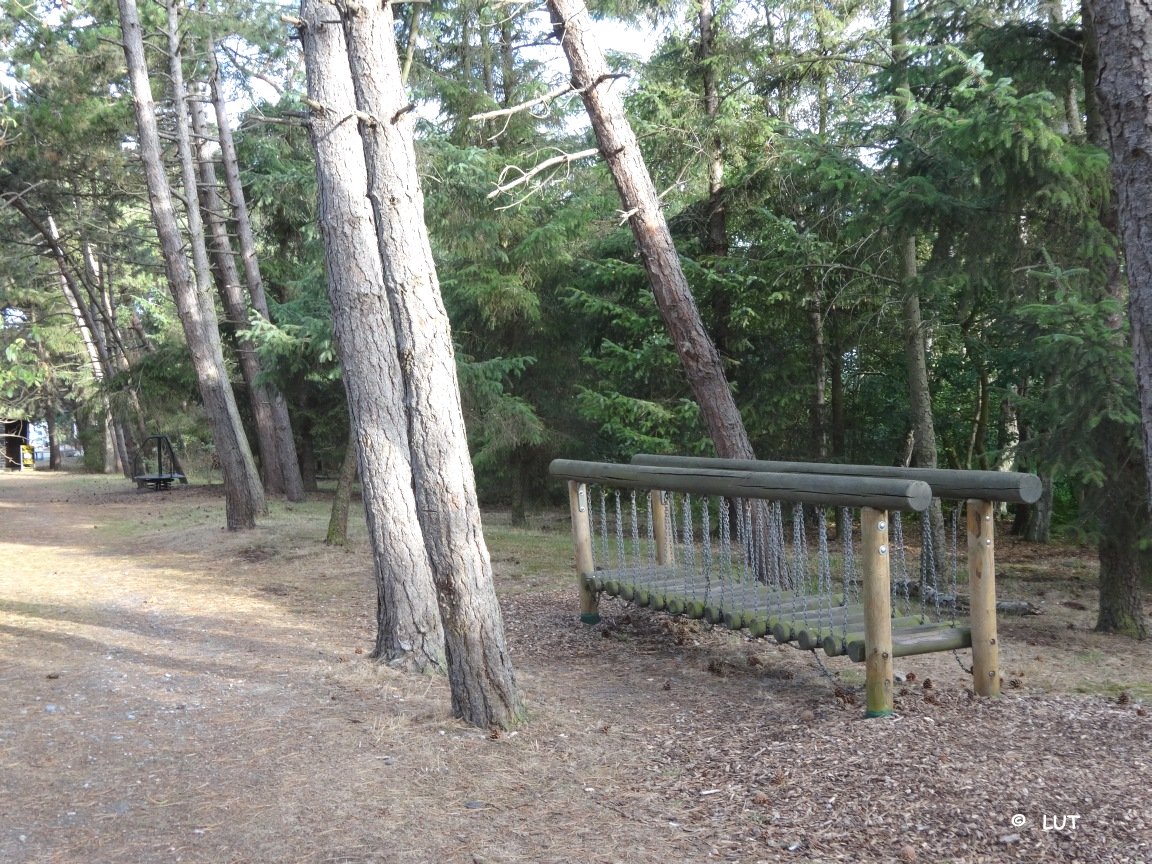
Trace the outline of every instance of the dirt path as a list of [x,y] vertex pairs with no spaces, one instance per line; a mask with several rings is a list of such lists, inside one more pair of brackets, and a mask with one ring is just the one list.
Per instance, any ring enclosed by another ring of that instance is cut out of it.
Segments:
[[[1152,721],[1142,703],[1152,691],[1151,646],[1101,638],[1082,629],[1089,612],[1074,609],[1005,627],[1005,674],[1019,685],[996,702],[972,699],[959,663],[944,654],[911,664],[895,721],[863,721],[852,691],[860,675],[849,663],[829,662],[831,680],[802,652],[611,605],[608,624],[588,629],[574,624],[568,588],[517,589],[516,573],[502,577],[510,642],[533,718],[521,731],[495,736],[451,721],[443,682],[394,674],[362,656],[372,643],[374,593],[362,540],[349,553],[324,548],[325,505],[281,506],[253,533],[222,532],[222,504],[212,488],[137,495],[118,479],[38,474],[0,476],[0,862],[121,862],[487,862],[902,861],[1015,861],[1152,862]],[[1074,815],[1076,827],[1045,831],[1044,822]],[[1086,682],[1098,695],[1060,694]],[[556,561],[556,577],[566,586],[568,560]]]

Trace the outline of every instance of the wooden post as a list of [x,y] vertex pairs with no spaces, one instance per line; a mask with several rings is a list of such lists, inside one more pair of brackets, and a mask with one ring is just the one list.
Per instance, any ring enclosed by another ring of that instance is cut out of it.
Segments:
[[655,545],[655,558],[657,565],[663,566],[670,564],[672,559],[668,533],[667,508],[667,493],[659,490],[653,490],[649,492],[653,523],[653,538]]
[[970,621],[973,657],[973,675],[975,692],[981,696],[1000,696],[1000,677],[998,665],[998,644],[996,607],[993,504],[989,501],[970,499],[966,503],[968,546],[968,568],[970,599]]
[[595,572],[589,512],[589,499],[586,485],[576,481],[568,481],[571,519],[580,597],[580,620],[587,624],[599,623],[598,597],[586,578]]
[[866,718],[893,716],[893,644],[891,614],[890,555],[887,512],[864,506],[861,513],[863,559],[863,599],[865,614],[864,624],[866,649]]

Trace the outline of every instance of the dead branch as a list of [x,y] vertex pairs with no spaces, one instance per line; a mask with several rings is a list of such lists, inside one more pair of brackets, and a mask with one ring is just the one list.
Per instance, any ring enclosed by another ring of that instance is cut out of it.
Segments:
[[514,106],[476,114],[468,118],[473,121],[484,121],[509,116],[527,111],[541,105],[547,105],[556,99],[571,92],[575,92],[575,89],[569,82],[537,98]]
[[[599,154],[598,148],[591,148],[575,153],[564,153],[541,162],[526,172],[515,166],[508,166],[501,172],[500,181],[496,188],[486,196],[489,200],[506,193],[519,186],[529,182],[542,173],[561,165],[569,165],[574,162]],[[512,172],[521,172],[512,180],[505,183],[505,178]]]

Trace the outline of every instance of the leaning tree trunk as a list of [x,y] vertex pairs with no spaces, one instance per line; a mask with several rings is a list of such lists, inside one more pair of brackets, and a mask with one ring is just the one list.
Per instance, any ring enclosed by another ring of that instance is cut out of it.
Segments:
[[211,241],[212,269],[227,321],[235,337],[234,348],[247,391],[255,425],[265,491],[274,495],[284,494],[285,486],[270,395],[263,381],[264,371],[255,346],[250,339],[237,332],[247,329],[249,322],[249,309],[242,290],[228,229],[223,213],[225,205],[218,191],[218,180],[214,164],[207,150],[208,126],[203,106],[195,94],[188,103],[192,129],[196,138],[195,150],[199,181],[200,204]]
[[362,0],[339,2],[344,21],[368,169],[369,193],[375,213],[377,238],[395,327],[396,350],[401,357],[415,490],[426,549],[431,560],[447,642],[448,670],[454,714],[477,726],[506,728],[520,721],[524,712],[506,645],[501,614],[494,588],[491,563],[484,537],[461,405],[450,325],[442,300],[426,227],[414,146],[414,122],[402,84],[390,5]]
[[[263,493],[242,426],[222,354],[214,307],[211,303],[207,285],[193,279],[186,258],[163,160],[144,50],[142,29],[135,0],[118,0],[125,53],[132,86],[141,157],[145,171],[153,217],[165,263],[165,267],[196,372],[200,393],[221,461],[226,497],[226,524],[230,530],[254,527],[257,514],[264,511]],[[195,214],[195,181],[184,178],[192,196],[188,214],[191,223]],[[184,111],[181,99],[177,99],[177,117]]]
[[751,443],[729,387],[719,352],[705,330],[684,273],[657,195],[634,133],[624,111],[615,76],[609,70],[592,33],[590,17],[583,0],[547,0],[555,33],[560,39],[572,73],[572,85],[582,97],[602,155],[610,169],[643,260],[660,311],[719,456],[727,458],[754,458]]
[[388,662],[423,669],[444,667],[444,640],[430,562],[418,517],[410,460],[409,435],[404,408],[405,391],[391,310],[377,244],[362,142],[355,123],[356,103],[344,38],[336,8],[325,3],[302,0],[300,25],[312,112],[309,128],[316,156],[320,226],[324,243],[335,336],[340,356],[350,415],[357,443],[366,513],[374,556],[378,593],[378,634],[375,655]]
[[[236,237],[245,276],[245,281],[252,307],[266,322],[271,318],[260,269],[255,238],[239,172],[239,166],[231,130],[228,123],[226,102],[219,81],[219,69],[216,59],[216,44],[212,40],[210,48],[212,102],[217,118],[218,142],[236,230]],[[276,450],[284,492],[287,500],[294,502],[304,501],[306,495],[287,402],[282,392],[270,383],[264,383],[273,420]]]
[[1091,80],[1085,81],[1090,95],[1094,84],[1099,108],[1103,118],[1112,159],[1112,171],[1129,288],[1128,307],[1140,407],[1147,492],[1152,498],[1152,110],[1147,99],[1152,86],[1152,6],[1133,0],[1085,0],[1087,29],[1096,31],[1094,41],[1089,33],[1085,43],[1100,58]]
[[[89,355],[94,377],[103,389],[115,376],[117,370],[98,311],[93,288],[86,280],[86,275],[66,252],[56,221],[51,213],[38,217],[21,198],[13,198],[9,203],[42,238],[56,265],[62,291],[76,322],[78,331]],[[127,397],[114,402],[110,400],[108,391],[104,388],[103,397],[114,420],[121,429],[132,429],[136,436],[122,435],[115,440],[117,454],[124,476],[130,478],[136,461],[137,443],[145,437],[141,408],[133,390],[126,391]],[[125,401],[136,412],[131,416],[124,406]],[[108,327],[109,335],[115,336],[114,328]]]

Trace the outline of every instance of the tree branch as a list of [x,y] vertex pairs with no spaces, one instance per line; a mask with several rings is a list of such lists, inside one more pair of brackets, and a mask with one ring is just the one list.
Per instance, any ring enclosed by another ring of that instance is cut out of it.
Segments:
[[[598,155],[599,151],[596,147],[573,153],[564,153],[541,162],[526,172],[515,166],[507,166],[501,173],[499,185],[485,197],[492,199],[530,181],[544,172],[561,165],[568,165],[579,160]],[[509,173],[520,171],[519,175],[509,182],[504,182]]]

